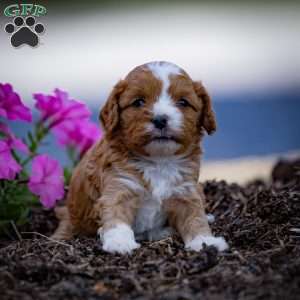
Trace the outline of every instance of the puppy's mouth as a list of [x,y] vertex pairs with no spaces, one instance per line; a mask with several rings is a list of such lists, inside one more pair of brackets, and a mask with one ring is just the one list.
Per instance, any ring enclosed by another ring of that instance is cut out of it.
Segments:
[[177,142],[177,140],[174,136],[164,135],[159,135],[161,136],[156,136],[151,139],[151,143],[153,141],[162,142],[160,143],[173,142]]

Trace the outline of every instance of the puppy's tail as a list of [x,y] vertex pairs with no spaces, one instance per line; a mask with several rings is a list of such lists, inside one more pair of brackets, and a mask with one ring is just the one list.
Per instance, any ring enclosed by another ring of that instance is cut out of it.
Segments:
[[54,233],[51,237],[52,239],[59,240],[70,240],[74,236],[74,232],[73,227],[71,223],[69,214],[68,209],[65,205],[60,207],[56,207],[55,210],[56,217],[59,219],[59,223],[58,227]]

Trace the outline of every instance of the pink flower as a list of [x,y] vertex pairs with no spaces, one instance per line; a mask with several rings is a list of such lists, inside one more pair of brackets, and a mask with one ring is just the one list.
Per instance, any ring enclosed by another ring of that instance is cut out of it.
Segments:
[[12,155],[10,146],[9,146],[7,142],[0,140],[0,179],[4,179],[13,180],[16,176],[21,170],[21,166],[16,162]]
[[91,114],[86,105],[70,98],[67,93],[58,89],[54,89],[54,95],[34,94],[34,98],[36,99],[36,103],[35,107],[41,112],[41,120],[47,122],[48,128],[52,128],[59,141],[60,144],[70,146],[74,146],[83,154],[96,140],[100,138],[100,131],[97,126],[89,121]]
[[87,107],[84,104],[72,99],[70,99],[67,93],[58,89],[54,89],[54,95],[34,94],[34,98],[37,100],[35,107],[41,112],[41,116],[43,121],[48,120],[49,124],[48,125],[50,129],[64,122],[71,121],[75,121],[87,119],[89,118],[91,114]]
[[101,132],[97,125],[87,120],[80,120],[76,122],[64,122],[59,125],[55,128],[54,132],[57,137],[60,144],[64,146],[70,146],[74,147],[78,149],[81,155],[83,155],[96,141],[100,139],[101,135]]
[[0,141],[0,179],[6,179],[11,180],[15,179],[16,175],[21,171],[21,167],[18,163],[14,158],[11,151],[14,149],[19,150],[27,154],[29,151],[26,145],[19,139],[15,137],[6,124],[0,122],[0,132],[6,136]]
[[51,159],[49,156],[44,154],[45,155],[39,155],[34,158],[32,162],[32,174],[29,181],[28,186],[30,191],[35,194],[39,196],[41,202],[46,208],[50,208],[54,206],[57,200],[61,200],[64,196],[64,190],[63,169],[55,159]]
[[33,121],[32,120],[32,116],[30,110],[22,103],[19,95],[13,91],[12,85],[8,84],[1,84],[0,82],[0,116],[4,117],[10,120],[21,120],[29,122]]
[[63,103],[61,98],[50,95],[46,95],[39,93],[37,93],[33,95],[34,97],[37,101],[35,105],[36,108],[41,112],[41,116],[43,121],[47,120],[49,117],[53,116],[57,113],[62,109],[62,105]]
[[27,154],[29,153],[29,150],[26,144],[23,143],[23,141],[15,137],[15,136],[11,130],[10,130],[6,124],[0,122],[0,132],[6,135],[6,136],[3,141],[5,141],[9,148],[11,149],[15,149],[23,152]]

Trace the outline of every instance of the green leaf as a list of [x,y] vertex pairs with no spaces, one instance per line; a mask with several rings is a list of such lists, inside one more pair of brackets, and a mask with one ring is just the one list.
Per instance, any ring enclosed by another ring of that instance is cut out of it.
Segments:
[[39,204],[37,197],[30,192],[26,184],[21,184],[16,181],[1,181],[0,198],[0,232],[6,232],[12,220],[16,225],[22,225],[28,222],[28,218],[30,211],[31,207]]
[[70,169],[66,167],[64,167],[64,179],[65,185],[69,185],[71,179],[72,173]]

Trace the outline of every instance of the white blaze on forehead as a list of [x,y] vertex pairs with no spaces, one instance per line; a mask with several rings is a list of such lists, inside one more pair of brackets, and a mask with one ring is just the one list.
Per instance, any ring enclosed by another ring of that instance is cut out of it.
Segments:
[[169,84],[169,75],[174,74],[181,74],[181,71],[179,67],[174,64],[166,62],[153,62],[148,64],[147,65],[147,66],[157,78],[163,81],[163,83],[165,83]]
[[182,124],[182,114],[178,108],[176,107],[169,94],[168,95],[168,90],[170,85],[170,81],[169,77],[172,75],[181,74],[181,71],[179,67],[173,64],[165,62],[156,62],[150,63],[147,66],[151,71],[156,78],[162,81],[162,91],[157,101],[153,106],[153,110],[154,116],[159,115],[168,115],[168,124],[171,129],[175,130],[179,130]]

